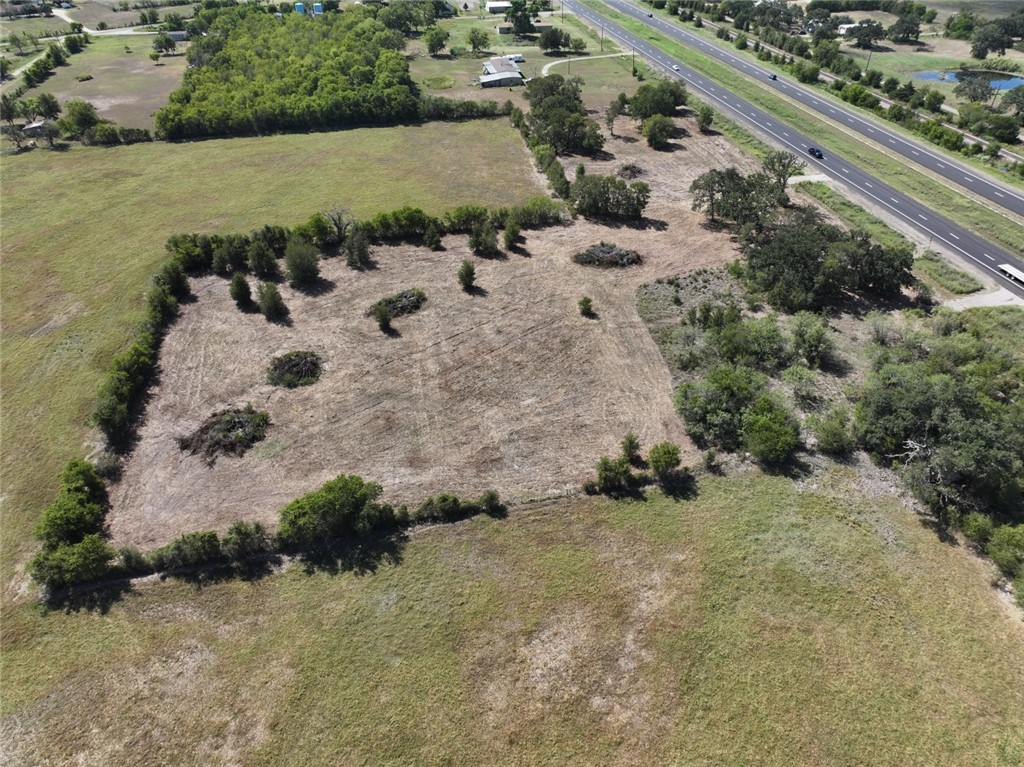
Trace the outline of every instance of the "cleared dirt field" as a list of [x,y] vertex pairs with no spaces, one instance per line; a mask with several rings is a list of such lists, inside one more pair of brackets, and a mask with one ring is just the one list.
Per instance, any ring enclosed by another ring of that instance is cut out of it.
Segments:
[[[592,167],[634,161],[658,168],[647,228],[611,228],[585,222],[528,234],[524,251],[499,260],[474,259],[463,236],[448,236],[442,253],[405,245],[375,249],[376,270],[352,273],[338,259],[322,262],[330,289],[311,297],[281,286],[293,324],[270,325],[258,314],[242,314],[229,299],[226,281],[212,276],[193,283],[198,300],[187,306],[163,345],[161,385],[150,405],[140,441],[113,496],[113,531],[116,542],[147,546],[161,544],[186,530],[222,528],[239,517],[274,522],[280,506],[340,473],[355,473],[382,483],[389,500],[413,503],[442,490],[471,495],[493,487],[511,499],[559,495],[580,486],[600,455],[616,452],[622,435],[634,430],[646,445],[667,439],[683,444],[688,462],[697,457],[671,405],[669,374],[634,307],[637,284],[735,258],[734,246],[725,235],[707,231],[681,199],[692,178],[710,162],[742,162],[720,138],[687,139],[688,151],[655,154],[637,142],[615,141],[610,148],[620,156]],[[241,458],[222,457],[210,468],[202,458],[181,453],[176,442],[217,409],[249,402],[270,413],[273,424],[267,439]],[[273,355],[306,348],[324,355],[327,370],[317,384],[293,391],[266,384],[265,369]],[[364,313],[379,298],[413,286],[426,290],[429,301],[420,313],[394,321],[398,336],[385,337]],[[642,252],[646,263],[628,270],[603,271],[573,264],[572,254],[604,239]],[[463,258],[477,262],[477,283],[486,294],[470,296],[459,289],[454,275]],[[576,304],[583,294],[593,297],[598,319],[580,317]]]

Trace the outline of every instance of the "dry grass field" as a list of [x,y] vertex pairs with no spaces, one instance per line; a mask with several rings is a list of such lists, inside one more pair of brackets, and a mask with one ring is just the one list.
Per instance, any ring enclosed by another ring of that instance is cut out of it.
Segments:
[[[198,300],[186,306],[162,348],[160,384],[123,479],[113,494],[114,541],[150,547],[193,529],[224,528],[237,518],[275,522],[277,508],[339,473],[355,473],[381,482],[392,501],[414,503],[438,491],[474,495],[492,487],[511,499],[553,496],[578,488],[600,455],[614,453],[623,434],[635,431],[646,444],[667,440],[690,445],[670,401],[669,373],[635,309],[635,288],[644,282],[730,261],[737,255],[730,239],[702,227],[703,218],[689,210],[687,189],[692,178],[709,163],[744,164],[743,158],[720,137],[683,138],[679,151],[655,154],[635,138],[635,128],[623,120],[618,130],[625,136],[608,144],[615,157],[589,166],[607,173],[624,162],[642,164],[654,190],[645,228],[611,228],[583,221],[528,234],[522,250],[490,261],[473,257],[464,236],[449,236],[441,253],[410,246],[375,248],[376,269],[353,273],[339,258],[322,262],[327,289],[310,296],[281,286],[292,316],[290,325],[269,324],[258,313],[240,313],[228,296],[227,281],[212,276],[193,283]],[[217,409],[250,403],[269,412],[273,423],[268,439],[241,458],[221,457],[211,468],[202,457],[183,454],[175,443]],[[276,389],[264,380],[269,358],[298,348],[317,351],[326,359],[326,372],[316,385],[294,390]],[[417,314],[395,320],[396,337],[388,338],[365,313],[376,300],[411,286],[426,290],[429,303]],[[604,239],[642,253],[644,265],[624,270],[598,270],[573,264],[571,255]],[[454,276],[463,259],[475,261],[480,295],[461,291]],[[593,299],[598,319],[580,317],[576,302],[585,294]],[[692,464],[697,452],[689,446],[684,458]]]

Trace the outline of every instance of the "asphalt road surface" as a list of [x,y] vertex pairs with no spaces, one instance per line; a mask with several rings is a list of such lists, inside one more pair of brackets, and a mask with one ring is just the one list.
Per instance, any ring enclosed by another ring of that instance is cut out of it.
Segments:
[[675,41],[688,46],[735,69],[740,76],[763,81],[764,86],[779,91],[788,97],[819,113],[824,117],[858,133],[931,172],[967,189],[996,206],[1024,216],[1024,196],[1021,192],[936,151],[925,143],[909,139],[886,126],[884,122],[867,118],[856,111],[827,99],[819,98],[815,91],[796,82],[780,78],[776,81],[767,80],[773,71],[760,66],[741,55],[735,55],[728,50],[657,16],[647,17],[648,12],[622,0],[604,0],[608,6],[649,26]]
[[[998,284],[1024,298],[1024,285],[1005,276],[998,268],[1000,264],[1009,264],[1024,272],[1024,263],[1007,251],[953,222],[912,198],[896,190],[844,159],[826,154],[821,160],[811,156],[807,152],[815,143],[803,134],[736,96],[720,85],[695,72],[651,44],[573,0],[563,0],[565,7],[593,25],[600,27],[668,74],[679,77],[707,103],[802,158],[809,167],[855,189],[936,243],[968,259],[993,276]],[[646,18],[646,13],[616,0],[609,0],[609,4],[630,15],[657,26],[659,20]],[[767,81],[767,70],[757,75],[764,77],[768,85],[778,84]],[[666,22],[667,30],[682,31]]]

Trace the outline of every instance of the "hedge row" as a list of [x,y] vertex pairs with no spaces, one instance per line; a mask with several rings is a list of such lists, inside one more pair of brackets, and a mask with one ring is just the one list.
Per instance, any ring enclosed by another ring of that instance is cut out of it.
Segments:
[[61,487],[57,498],[44,513],[36,532],[43,546],[29,566],[33,577],[53,595],[60,590],[106,579],[158,573],[169,574],[213,566],[232,567],[242,571],[284,552],[301,556],[323,549],[332,550],[341,547],[358,547],[370,536],[393,533],[415,524],[453,522],[481,514],[503,516],[506,511],[497,492],[488,490],[477,501],[468,501],[447,493],[428,498],[414,511],[380,502],[381,486],[354,475],[341,475],[308,494],[291,502],[280,510],[278,532],[272,536],[261,523],[235,521],[222,538],[213,531],[197,531],[183,534],[170,543],[147,553],[129,547],[116,552],[104,541],[104,526],[108,503],[104,484],[88,461],[71,461],[61,476]]

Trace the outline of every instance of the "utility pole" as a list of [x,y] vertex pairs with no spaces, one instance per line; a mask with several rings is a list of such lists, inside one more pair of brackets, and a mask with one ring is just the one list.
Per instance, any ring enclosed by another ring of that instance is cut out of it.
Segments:
[[604,31],[603,24],[600,28],[601,32],[600,45],[600,51],[603,52],[603,41]]

